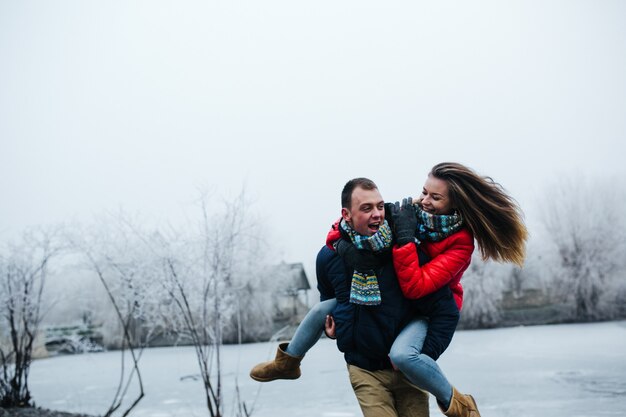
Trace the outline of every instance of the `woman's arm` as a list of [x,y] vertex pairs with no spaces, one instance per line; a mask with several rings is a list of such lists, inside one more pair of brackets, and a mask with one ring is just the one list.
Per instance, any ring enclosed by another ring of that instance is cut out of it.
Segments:
[[339,226],[341,219],[340,217],[331,227],[331,230],[328,232],[326,240],[326,244],[331,250],[335,250],[333,243],[335,242],[341,238],[341,233],[339,229],[340,226]]
[[427,263],[422,266],[419,265],[419,259],[415,243],[408,243],[401,246],[397,245],[393,248],[393,264],[404,296],[411,299],[417,299],[434,292],[448,284],[455,278],[460,276],[469,265],[474,248],[474,242],[471,234],[467,229],[463,229],[447,238],[449,245],[441,253],[436,255]]

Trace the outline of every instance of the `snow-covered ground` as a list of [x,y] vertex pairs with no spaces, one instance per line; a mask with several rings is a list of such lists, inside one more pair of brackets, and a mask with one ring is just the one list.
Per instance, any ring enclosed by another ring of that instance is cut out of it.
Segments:
[[[470,392],[475,396],[483,417],[555,417],[626,416],[626,321],[602,323],[527,327],[472,331],[458,331],[448,351],[440,358],[439,363],[450,379],[460,390]],[[307,356],[302,365],[303,376],[297,381],[277,381],[262,384],[249,379],[248,372],[253,365],[274,355],[276,344],[264,343],[223,347],[225,380],[224,389],[232,393],[237,378],[243,399],[253,406],[253,417],[307,416],[345,417],[362,415],[349,383],[345,364],[333,341],[322,339]],[[118,382],[121,360],[120,351],[58,357],[36,361],[33,365],[30,377],[32,392],[38,406],[67,411],[101,414],[108,408]],[[158,417],[207,415],[193,348],[151,348],[145,351],[140,363],[144,380],[145,397],[132,415]],[[232,395],[225,403],[226,416],[233,415]],[[431,400],[431,416],[442,415]]]

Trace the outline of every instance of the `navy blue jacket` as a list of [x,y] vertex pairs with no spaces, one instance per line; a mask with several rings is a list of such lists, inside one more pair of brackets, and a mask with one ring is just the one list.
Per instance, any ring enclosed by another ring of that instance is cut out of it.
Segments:
[[336,326],[337,347],[343,352],[347,363],[372,371],[391,368],[388,353],[397,335],[413,315],[410,301],[404,298],[395,273],[390,250],[380,255],[381,266],[376,272],[381,293],[381,304],[376,306],[357,305],[349,302],[352,269],[346,266],[340,257],[325,245],[318,254],[316,262],[316,271],[321,300],[336,298],[338,303],[333,313]]

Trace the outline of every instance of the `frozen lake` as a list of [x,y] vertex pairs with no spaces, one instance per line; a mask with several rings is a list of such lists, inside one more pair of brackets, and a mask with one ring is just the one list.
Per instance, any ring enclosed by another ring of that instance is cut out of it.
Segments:
[[[483,417],[557,417],[626,416],[626,321],[602,323],[527,327],[457,332],[451,346],[438,362],[451,381],[462,391],[472,393],[476,399]],[[258,383],[248,377],[249,369],[258,362],[273,357],[277,344],[263,343],[223,347],[224,390],[231,392],[237,378],[243,397],[253,408],[253,417],[348,417],[362,415],[349,383],[345,363],[333,340],[321,339],[302,363],[303,376],[299,380]],[[103,414],[112,400],[119,376],[121,358],[120,351],[92,354],[56,357],[37,361],[33,364],[30,377],[32,393],[38,406],[59,410],[97,414]],[[145,397],[131,415],[161,417],[208,415],[203,398],[193,348],[151,348],[145,351],[140,363],[144,380]],[[234,415],[232,401],[227,399],[225,405],[226,416]],[[431,416],[442,415],[431,396]]]

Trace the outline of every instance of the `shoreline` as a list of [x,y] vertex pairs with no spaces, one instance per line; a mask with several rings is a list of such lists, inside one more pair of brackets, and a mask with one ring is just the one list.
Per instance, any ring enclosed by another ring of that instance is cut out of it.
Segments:
[[96,417],[91,415],[83,414],[79,414],[73,413],[47,409],[38,407],[24,407],[2,408],[0,406],[0,417]]

